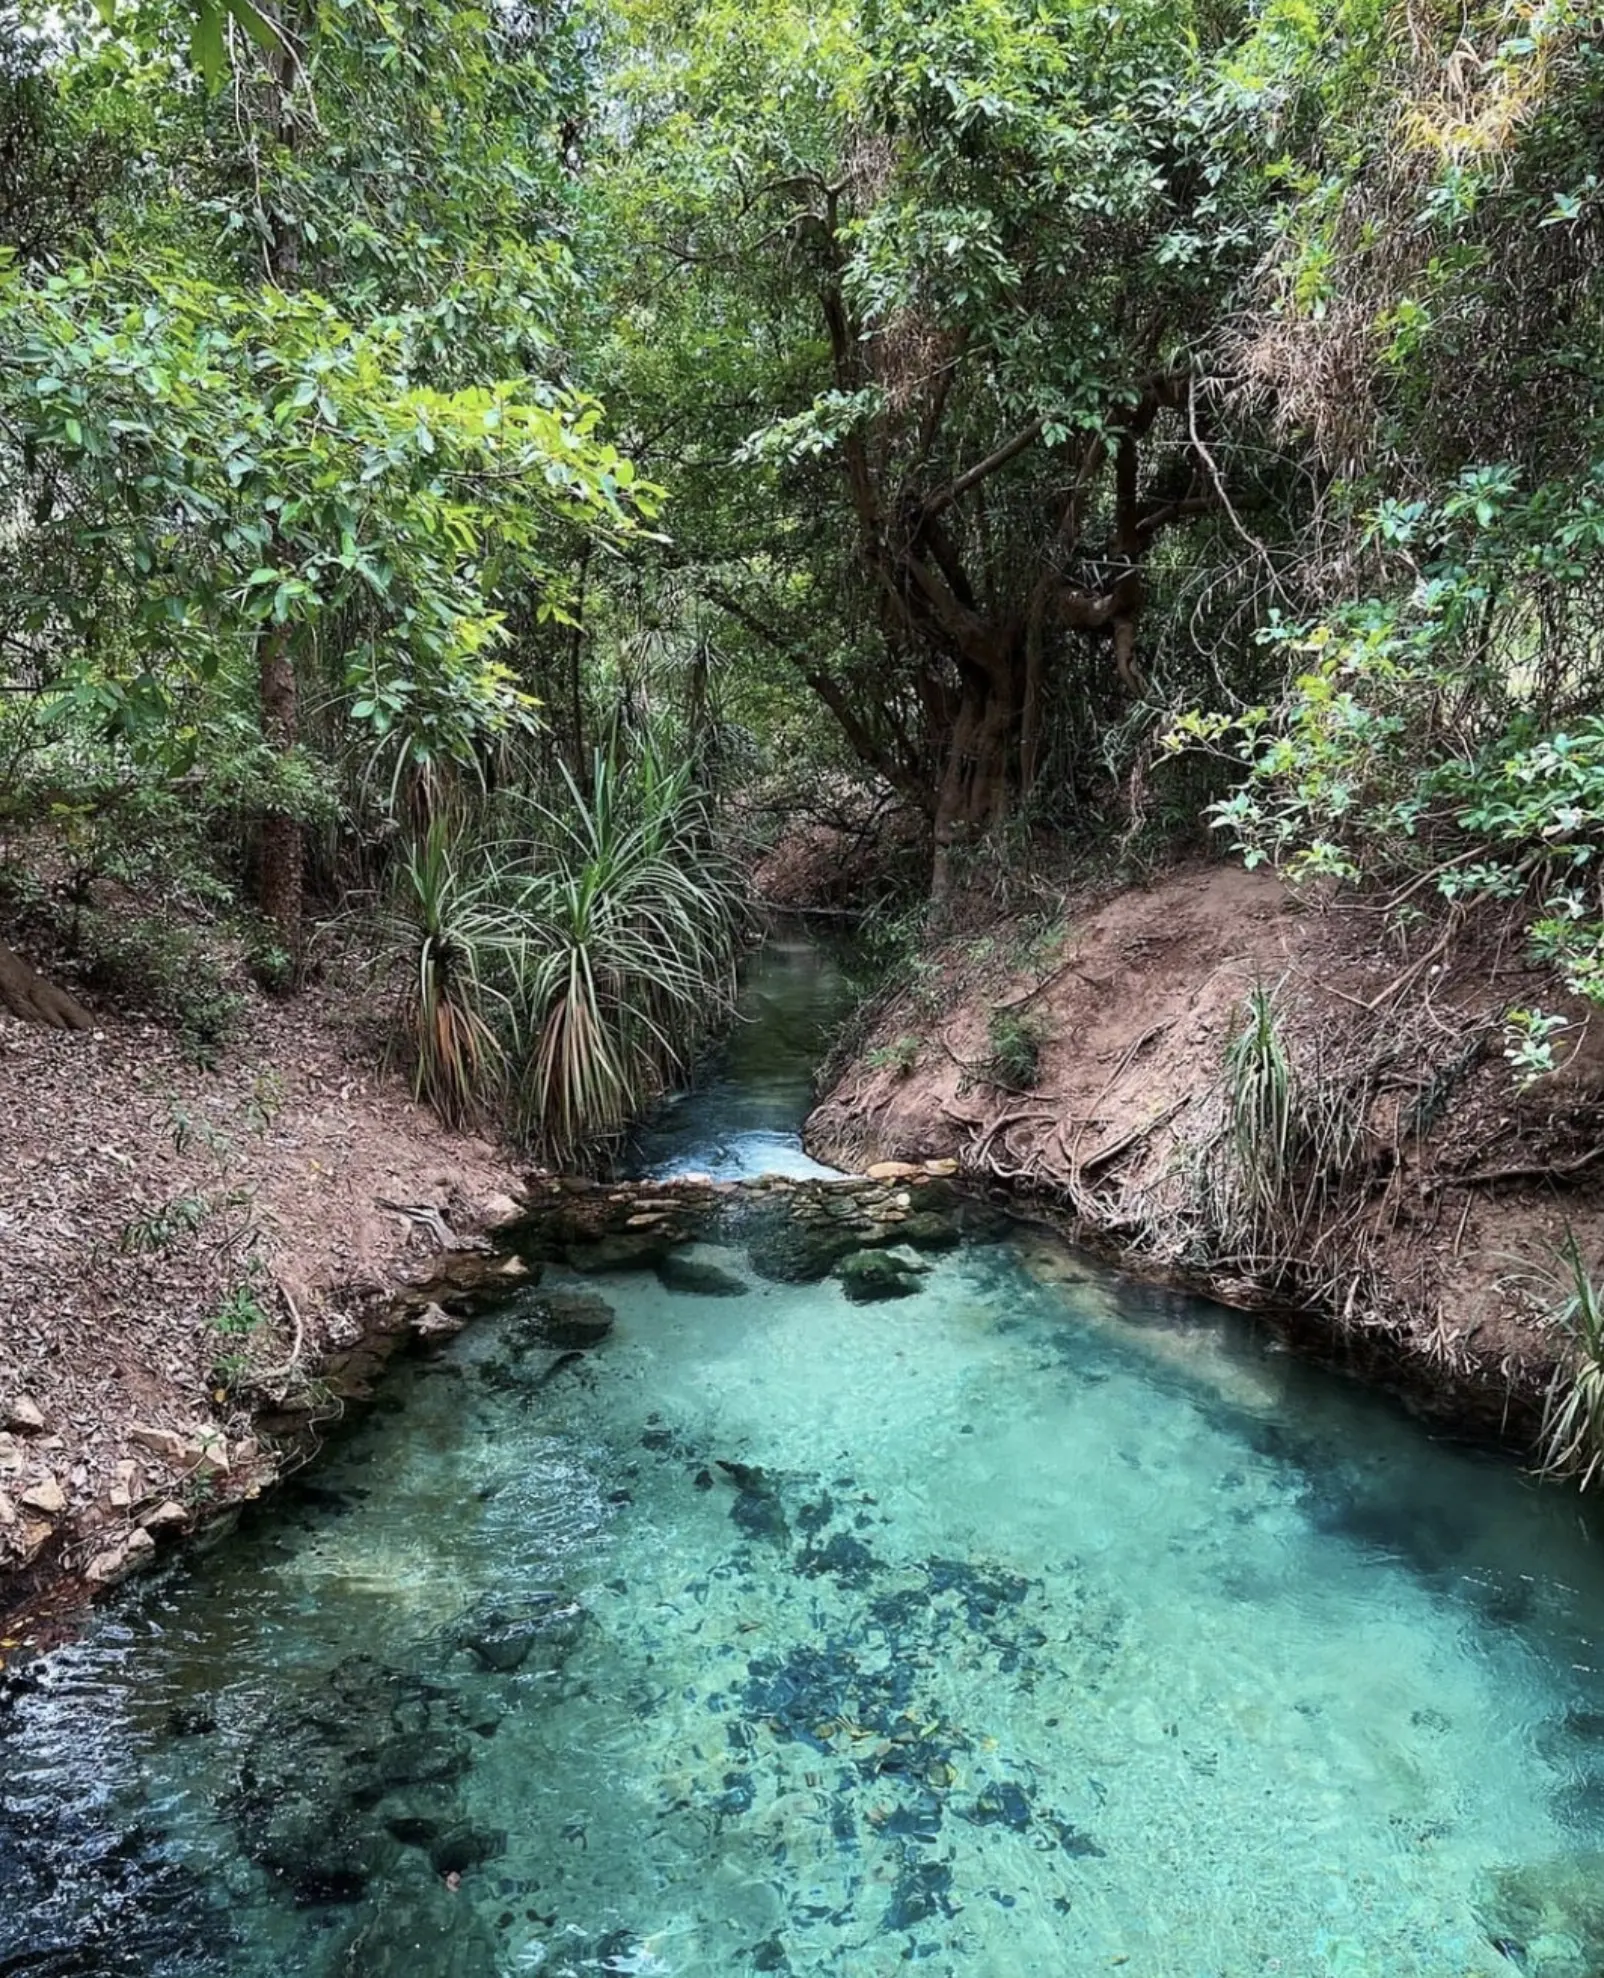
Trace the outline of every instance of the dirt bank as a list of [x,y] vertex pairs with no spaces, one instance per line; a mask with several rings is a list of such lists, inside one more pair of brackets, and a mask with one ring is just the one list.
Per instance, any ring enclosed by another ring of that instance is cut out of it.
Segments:
[[381,1065],[376,1013],[359,971],[283,1005],[252,997],[211,1067],[202,1069],[169,1029],[97,1007],[92,1030],[50,1030],[0,1015],[0,1610],[61,1577],[113,1578],[137,1564],[157,1540],[270,1480],[277,1460],[255,1431],[264,1411],[313,1411],[329,1399],[320,1378],[407,1280],[430,1274],[440,1253],[513,1210],[509,1159],[484,1141],[446,1132]]
[[[1409,917],[1303,901],[1270,876],[1201,865],[1169,873],[1144,889],[1066,900],[1059,909],[953,938],[915,960],[908,982],[884,1005],[807,1126],[809,1150],[840,1165],[950,1155],[966,1173],[1005,1179],[1069,1210],[1088,1237],[1238,1304],[1298,1306],[1365,1355],[1385,1357],[1451,1412],[1512,1421],[1528,1435],[1561,1347],[1557,1253],[1572,1229],[1590,1265],[1604,1253],[1604,1163],[1598,1164],[1604,1041],[1581,1027],[1586,1013],[1486,935],[1422,925],[1405,943],[1394,930]],[[1225,1068],[1233,1042],[1251,1028],[1250,995],[1270,991],[1269,1024],[1292,1084],[1280,1148],[1248,1145],[1251,1127]],[[1578,1020],[1577,1043],[1564,1068],[1519,1093],[1504,1054],[1503,1013],[1515,1004],[1558,1009]]]

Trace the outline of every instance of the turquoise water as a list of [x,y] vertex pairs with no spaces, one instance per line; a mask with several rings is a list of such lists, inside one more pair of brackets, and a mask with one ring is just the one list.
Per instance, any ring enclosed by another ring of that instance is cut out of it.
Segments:
[[[572,1282],[614,1306],[614,1330],[587,1353],[554,1351],[537,1317],[560,1272],[390,1379],[378,1403],[313,1472],[212,1549],[124,1589],[76,1643],[0,1703],[0,1978],[516,1978],[747,1978],[747,1974],[1043,1978],[1599,1978],[1604,1971],[1604,1559],[1592,1516],[1498,1460],[1434,1440],[1386,1401],[1291,1357],[1261,1326],[1113,1278],[1034,1232],[947,1253],[897,1302],[849,1305],[839,1284],[770,1283],[736,1229],[701,1255],[746,1286],[731,1297],[669,1289],[648,1271]],[[739,1169],[795,1141],[829,970],[779,952],[747,991],[756,1020],[690,1102],[658,1120],[639,1157],[655,1167]]]
[[734,1023],[689,1090],[671,1095],[632,1139],[632,1171],[659,1177],[704,1172],[722,1179],[769,1173],[802,1176],[829,1173],[803,1151],[800,1128],[812,1102],[815,1071],[835,1030],[850,1011],[857,993],[834,952],[794,930],[780,931],[769,939],[742,982]]
[[1598,1848],[1604,1827],[1604,1574],[1579,1508],[1494,1461],[1435,1443],[1383,1403],[1275,1351],[1266,1335],[1204,1308],[1115,1285],[1037,1236],[949,1255],[908,1300],[851,1307],[835,1287],[764,1284],[738,1249],[707,1252],[751,1284],[745,1298],[675,1294],[645,1275],[595,1281],[619,1312],[614,1334],[578,1361],[526,1346],[517,1302],[413,1368],[307,1486],[210,1556],[128,1593],[11,1708],[0,1744],[0,1972],[890,1974],[909,1966],[971,1978],[1124,1971],[1156,1978],[1474,1973],[1584,1978],[1604,1967]]

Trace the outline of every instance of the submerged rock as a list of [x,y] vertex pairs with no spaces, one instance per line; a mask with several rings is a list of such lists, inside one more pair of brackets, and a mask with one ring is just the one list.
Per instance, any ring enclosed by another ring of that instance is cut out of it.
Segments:
[[1032,1810],[1029,1799],[1022,1788],[1012,1781],[1000,1781],[983,1787],[975,1802],[964,1814],[967,1819],[977,1825],[999,1824],[1018,1832],[1026,1831],[1032,1823]]
[[856,1304],[905,1298],[916,1294],[921,1289],[921,1269],[890,1251],[865,1248],[849,1254],[839,1262],[835,1270],[846,1298]]
[[572,1269],[586,1275],[611,1272],[655,1269],[669,1256],[674,1242],[673,1235],[660,1229],[631,1231],[622,1230],[568,1245],[565,1258]]
[[1529,1978],[1594,1978],[1604,1967],[1604,1852],[1588,1851],[1494,1872],[1488,1897],[1479,1907],[1489,1941]]
[[565,1349],[580,1349],[596,1344],[611,1331],[616,1321],[616,1311],[608,1301],[596,1294],[577,1292],[549,1292],[531,1308],[529,1325],[543,1343]]
[[672,1252],[657,1265],[657,1275],[667,1290],[691,1295],[715,1297],[737,1297],[746,1295],[751,1289],[742,1279],[719,1265]]
[[584,1610],[581,1603],[554,1592],[535,1595],[517,1612],[494,1604],[458,1626],[455,1637],[457,1645],[472,1656],[482,1669],[502,1675],[520,1671],[538,1649],[537,1664],[548,1673],[560,1667],[577,1643],[584,1624]]
[[375,1878],[391,1876],[403,1848],[382,1807],[390,1794],[409,1789],[417,1816],[445,1820],[454,1803],[456,1785],[473,1762],[469,1738],[454,1722],[454,1700],[436,1685],[360,1654],[335,1666],[315,1689],[269,1713],[243,1752],[235,1778],[219,1804],[236,1823],[241,1849],[304,1904],[339,1905],[359,1902]]
[[937,1914],[951,1915],[953,1911],[950,1899],[953,1869],[945,1863],[914,1859],[905,1863],[894,1886],[891,1899],[883,1919],[883,1928],[894,1931],[906,1931]]
[[736,1484],[738,1494],[730,1512],[731,1520],[752,1535],[769,1539],[781,1545],[789,1545],[790,1528],[775,1485],[760,1467],[717,1459],[717,1467]]

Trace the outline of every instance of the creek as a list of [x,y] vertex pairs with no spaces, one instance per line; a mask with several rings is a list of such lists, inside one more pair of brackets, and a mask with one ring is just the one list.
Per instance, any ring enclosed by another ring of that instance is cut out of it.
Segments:
[[[728,1978],[764,1973],[1003,1978],[1124,1972],[1131,1978],[1595,1978],[1604,1968],[1604,1554],[1594,1513],[1495,1456],[1435,1439],[1386,1399],[1303,1361],[1242,1317],[1116,1277],[1030,1228],[994,1228],[915,1260],[896,1299],[853,1304],[840,1278],[790,1282],[736,1226],[687,1255],[703,1272],[553,1270],[437,1351],[393,1368],[376,1403],[311,1472],[219,1542],[126,1587],[0,1707],[0,1975],[131,1974],[173,1978],[571,1978],[602,1972]],[[771,947],[746,985],[747,1024],[705,1083],[643,1131],[635,1155],[648,1172],[810,1166],[796,1136],[820,1035],[842,998],[834,967],[802,943]],[[553,1289],[605,1298],[616,1322],[586,1351],[553,1351],[538,1314]]]

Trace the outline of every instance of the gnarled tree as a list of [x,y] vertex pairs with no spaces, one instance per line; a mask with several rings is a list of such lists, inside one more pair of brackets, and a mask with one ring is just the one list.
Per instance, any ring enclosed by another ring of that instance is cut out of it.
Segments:
[[704,594],[806,678],[858,756],[924,812],[932,825],[935,890],[947,885],[952,855],[1032,800],[1068,729],[1084,757],[1145,690],[1141,627],[1166,546],[1189,526],[1219,540],[1226,493],[1194,375],[1212,318],[1255,240],[1255,215],[1232,201],[1224,163],[1240,134],[1208,88],[1202,45],[1219,21],[1179,10],[1118,15],[1069,0],[1030,9],[1004,0],[773,12],[767,61],[755,55],[741,15],[721,2],[697,8],[689,63],[683,10],[633,13],[631,149],[595,167],[613,225],[632,212],[646,250],[623,274],[630,306],[613,364],[631,384],[643,432],[662,434],[658,471],[678,488],[676,555],[699,566]]

